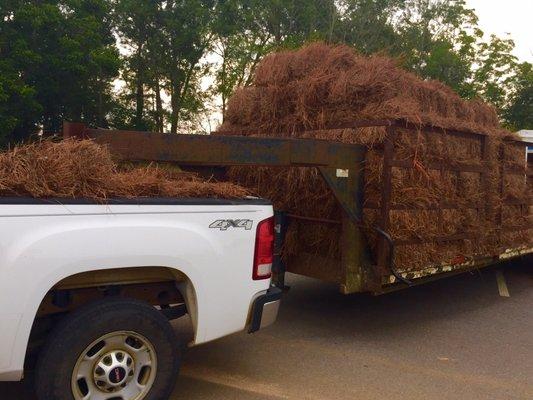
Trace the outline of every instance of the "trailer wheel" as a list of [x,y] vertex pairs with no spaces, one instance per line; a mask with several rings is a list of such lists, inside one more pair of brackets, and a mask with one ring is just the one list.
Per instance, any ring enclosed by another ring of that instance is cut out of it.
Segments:
[[89,304],[65,317],[51,333],[48,340],[39,357],[36,370],[35,385],[39,400],[166,400],[170,395],[174,386],[179,366],[179,350],[176,336],[166,318],[158,311],[148,304],[134,299],[110,298]]

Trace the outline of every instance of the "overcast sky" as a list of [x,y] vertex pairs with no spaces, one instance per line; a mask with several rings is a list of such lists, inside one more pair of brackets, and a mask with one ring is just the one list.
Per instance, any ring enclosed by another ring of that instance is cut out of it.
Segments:
[[506,33],[510,34],[511,38],[515,41],[516,47],[514,54],[522,61],[533,62],[533,0],[465,0],[468,6],[475,9],[479,19],[479,25],[487,36],[493,33],[503,37]]

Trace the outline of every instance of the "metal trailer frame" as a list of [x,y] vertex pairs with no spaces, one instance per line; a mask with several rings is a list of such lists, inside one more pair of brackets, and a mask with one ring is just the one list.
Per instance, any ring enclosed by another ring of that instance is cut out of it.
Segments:
[[[414,168],[412,162],[394,159],[395,134],[398,129],[473,138],[480,141],[482,152],[481,157],[484,163],[488,160],[488,136],[479,133],[450,130],[424,125],[412,124],[402,120],[375,120],[338,124],[327,129],[352,129],[377,126],[386,127],[386,138],[383,145],[384,161],[382,176],[383,187],[380,204],[364,206],[378,209],[380,214],[380,224],[372,229],[381,237],[377,250],[377,259],[373,260],[364,234],[362,221],[364,165],[366,150],[365,146],[347,144],[317,139],[301,139],[243,136],[201,135],[175,135],[151,132],[98,129],[91,129],[80,123],[64,123],[63,138],[73,137],[93,139],[97,143],[107,145],[114,156],[123,161],[149,161],[174,163],[208,175],[223,176],[225,166],[250,166],[313,167],[317,168],[339,203],[343,211],[341,221],[311,218],[276,211],[276,251],[273,269],[273,281],[279,287],[284,288],[284,273],[288,271],[339,284],[341,293],[370,292],[376,294],[383,293],[489,265],[504,260],[533,252],[533,248],[510,249],[506,253],[459,261],[451,265],[430,266],[426,269],[414,272],[397,272],[393,262],[395,246],[433,241],[442,242],[461,240],[469,237],[469,233],[404,241],[393,241],[388,232],[391,210],[400,208],[391,205],[392,180],[392,168]],[[319,223],[341,225],[341,260],[336,260],[305,253],[291,260],[286,267],[280,255],[287,226],[291,219],[301,219]],[[441,163],[426,167],[442,171],[467,172],[479,172],[488,188],[488,169],[484,166],[462,163],[450,164]],[[530,184],[533,171],[524,164],[524,169],[509,169],[500,164],[501,172],[500,191],[503,191],[504,174],[523,174]],[[494,215],[486,215],[495,222],[499,230],[515,231],[533,228],[529,226],[502,227],[501,209]],[[442,224],[442,213],[443,209],[458,208],[444,202],[431,208],[439,212],[438,224]],[[474,204],[470,207],[489,213],[491,208],[483,204]],[[527,202],[506,202],[528,208],[533,203],[530,198]],[[515,145],[525,146],[525,142],[510,140]]]

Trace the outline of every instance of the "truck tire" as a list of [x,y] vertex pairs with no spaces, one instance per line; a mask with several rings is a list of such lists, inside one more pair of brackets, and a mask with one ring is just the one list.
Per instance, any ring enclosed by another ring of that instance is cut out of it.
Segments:
[[166,318],[151,305],[134,299],[120,298],[107,298],[89,304],[69,314],[52,330],[37,362],[35,380],[36,393],[39,400],[99,400],[112,398],[118,400],[167,400],[173,390],[179,367],[179,348],[176,336]]

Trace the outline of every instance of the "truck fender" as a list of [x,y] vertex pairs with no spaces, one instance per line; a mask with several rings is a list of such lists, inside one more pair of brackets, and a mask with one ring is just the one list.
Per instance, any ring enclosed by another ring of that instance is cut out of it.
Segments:
[[[203,340],[204,322],[199,311],[207,304],[206,298],[200,295],[204,290],[203,285],[210,261],[220,256],[220,247],[199,229],[192,226],[185,226],[116,225],[110,226],[104,222],[89,221],[82,226],[65,221],[65,223],[47,226],[43,229],[36,229],[6,250],[4,268],[5,290],[1,297],[5,307],[20,315],[20,322],[13,343],[11,356],[5,355],[9,364],[14,365],[22,372],[25,355],[31,329],[40,304],[49,290],[62,280],[72,275],[95,270],[154,266],[167,268],[178,271],[188,277],[188,283],[180,284],[195,328],[195,342]],[[158,239],[145,241],[147,237],[153,237]],[[19,283],[24,281],[24,287]]]

